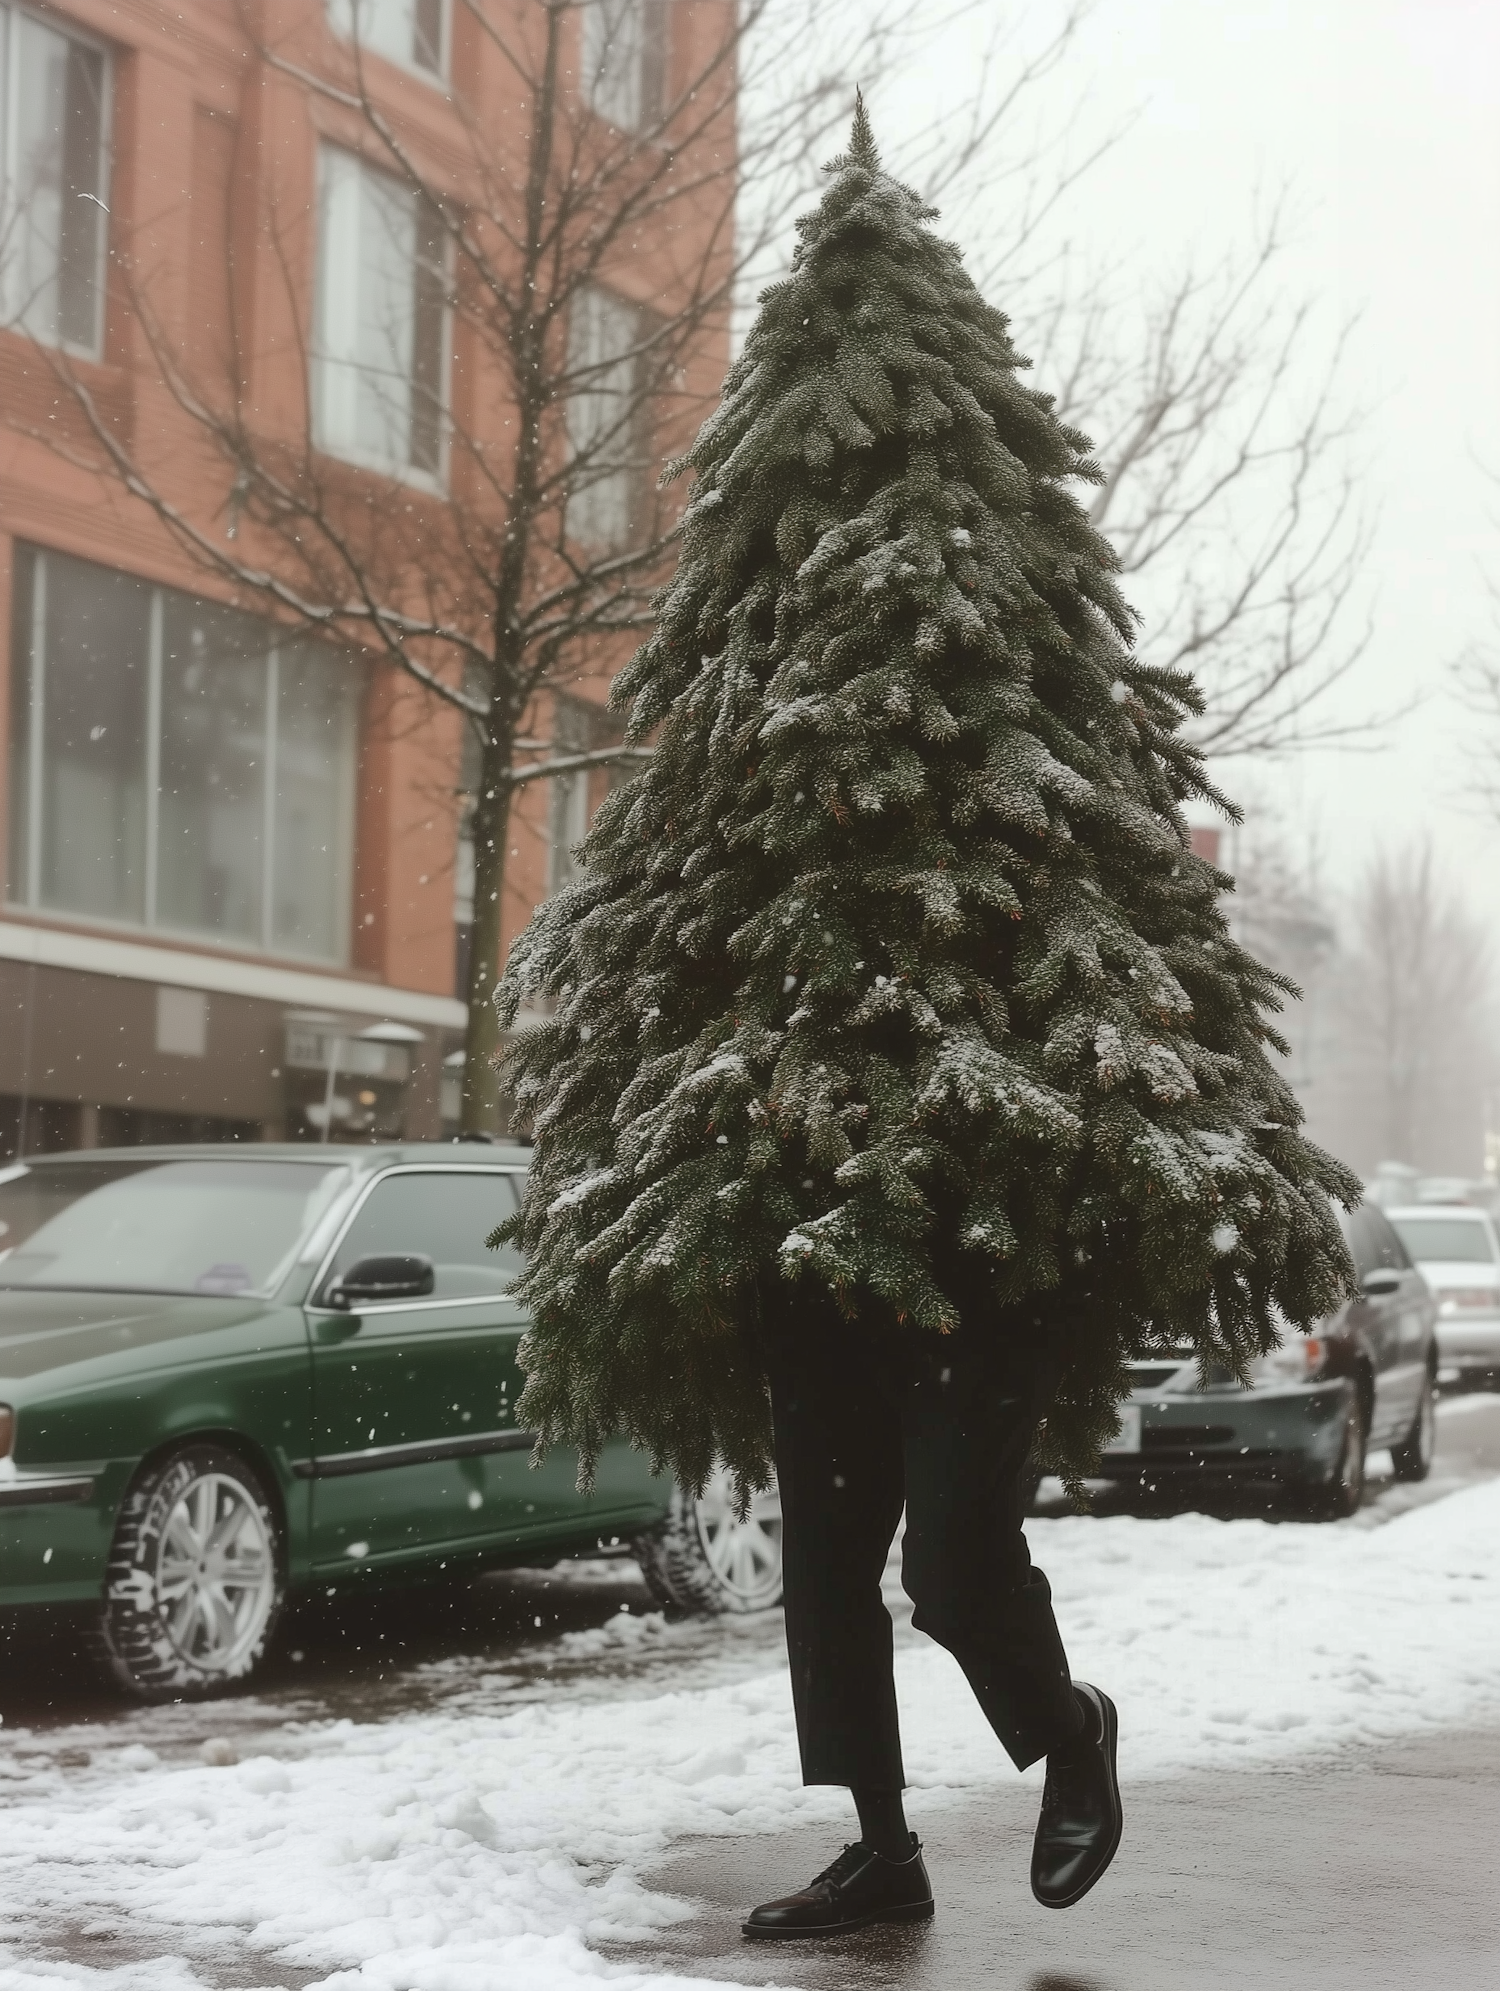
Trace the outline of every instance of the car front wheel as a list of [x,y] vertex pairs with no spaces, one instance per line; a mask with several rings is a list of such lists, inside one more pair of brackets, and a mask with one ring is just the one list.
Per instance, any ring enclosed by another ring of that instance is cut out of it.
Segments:
[[743,1521],[735,1516],[730,1474],[720,1467],[710,1479],[698,1499],[675,1487],[666,1519],[635,1542],[635,1553],[647,1584],[658,1601],[670,1611],[694,1614],[742,1614],[767,1609],[779,1603],[782,1595],[782,1536],[780,1499],[774,1484],[755,1495]]
[[199,1443],[183,1447],[147,1469],[132,1486],[121,1511],[109,1561],[99,1631],[107,1668],[126,1689],[141,1700],[200,1698],[250,1677],[263,1655],[284,1599],[285,1584],[275,1508],[257,1473],[238,1456],[217,1444]]

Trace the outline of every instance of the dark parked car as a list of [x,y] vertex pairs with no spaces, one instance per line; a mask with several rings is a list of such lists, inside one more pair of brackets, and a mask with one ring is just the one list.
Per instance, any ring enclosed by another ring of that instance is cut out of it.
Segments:
[[520,1261],[483,1240],[516,1203],[528,1161],[522,1148],[265,1146],[98,1151],[25,1162],[0,1173],[0,1607],[66,1602],[88,1607],[98,1648],[121,1683],[143,1697],[199,1695],[254,1672],[287,1594],[419,1575],[531,1564],[613,1545],[633,1549],[656,1596],[677,1608],[733,1612],[773,1605],[781,1594],[780,1517],[772,1491],[739,1523],[722,1483],[691,1501],[620,1440],[605,1449],[590,1496],[575,1488],[576,1459],[558,1451],[532,1470],[530,1435],[514,1421],[521,1379],[514,1355],[527,1318],[509,1290]]
[[1309,1514],[1329,1520],[1355,1512],[1363,1496],[1366,1449],[1389,1446],[1399,1479],[1423,1480],[1430,1469],[1435,1437],[1436,1302],[1383,1211],[1368,1203],[1340,1217],[1360,1281],[1360,1293],[1308,1337],[1289,1329],[1280,1347],[1257,1363],[1248,1391],[1226,1373],[1200,1378],[1198,1364],[1187,1352],[1133,1363],[1134,1390],[1122,1409],[1120,1434],[1101,1464],[1104,1477],[1157,1490],[1215,1482],[1269,1482],[1289,1490]]

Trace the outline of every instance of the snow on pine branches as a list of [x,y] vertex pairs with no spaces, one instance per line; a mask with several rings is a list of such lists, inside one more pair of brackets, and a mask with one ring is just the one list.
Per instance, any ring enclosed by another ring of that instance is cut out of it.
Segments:
[[528,1254],[525,1421],[591,1463],[608,1435],[622,1430],[691,1484],[722,1454],[748,1485],[770,1460],[756,1324],[836,1304],[880,1332],[1054,1334],[1066,1369],[1047,1435],[1053,1462],[1076,1474],[1111,1427],[1128,1354],[1173,1343],[1239,1367],[1275,1340],[1274,1309],[1306,1325],[1338,1303],[1350,1273],[1328,1198],[1357,1195],[1353,1178],[1299,1136],[1299,1108],[1268,1057],[1285,984],[1234,944],[1219,904],[1230,881],[1192,853],[1180,806],[1194,796],[1221,802],[1179,725],[1200,703],[1191,679],[1137,658],[1113,559],[1069,487],[1097,477],[1085,438],[1056,421],[1049,397],[1025,386],[1004,316],[984,303],[916,195],[882,171],[862,112],[784,280],[770,289],[717,410],[678,466],[695,478],[676,574],[659,598],[656,628],[614,687],[634,741],[656,740],[653,760],[600,807],[575,883],[541,908],[513,951],[499,995],[503,1022],[535,999],[545,1020],[513,1038],[509,1074],[536,1141],[527,1205],[510,1230]]

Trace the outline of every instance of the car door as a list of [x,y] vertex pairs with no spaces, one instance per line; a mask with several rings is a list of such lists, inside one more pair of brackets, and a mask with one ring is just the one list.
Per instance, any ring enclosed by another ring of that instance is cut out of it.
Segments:
[[1393,1225],[1381,1210],[1371,1209],[1380,1264],[1401,1273],[1401,1288],[1393,1298],[1397,1314],[1396,1347],[1389,1387],[1393,1425],[1391,1436],[1399,1441],[1411,1430],[1423,1394],[1431,1385],[1432,1325],[1435,1318],[1435,1305],[1426,1282],[1414,1264]]
[[[515,1424],[514,1405],[520,1389],[514,1354],[526,1317],[508,1290],[520,1264],[514,1252],[489,1252],[484,1238],[517,1207],[514,1172],[457,1167],[397,1169],[378,1178],[356,1210],[317,1282],[308,1312],[313,1374],[313,1560],[321,1566],[406,1559],[483,1540],[518,1524],[504,1463],[508,1456],[523,1464],[530,1440]],[[367,1255],[421,1252],[434,1262],[432,1295],[338,1311],[319,1303],[337,1277]]]
[[1369,1439],[1377,1447],[1405,1436],[1415,1415],[1423,1373],[1421,1357],[1423,1341],[1422,1287],[1388,1219],[1374,1206],[1366,1203],[1354,1213],[1352,1227],[1356,1266],[1362,1280],[1374,1270],[1397,1274],[1398,1283],[1394,1291],[1376,1294],[1364,1293],[1358,1303],[1361,1325],[1374,1370],[1375,1394]]
[[[538,1470],[531,1466],[532,1435],[516,1423],[515,1408],[523,1381],[515,1353],[529,1318],[509,1290],[521,1263],[513,1249],[490,1253],[483,1240],[517,1205],[523,1172],[457,1164],[403,1167],[379,1177],[358,1207],[316,1281],[307,1311],[313,1370],[312,1560],[322,1568],[425,1560],[543,1537],[586,1540],[592,1531],[654,1519],[666,1501],[663,1483],[651,1480],[645,1460],[618,1439],[604,1447],[590,1496],[577,1491],[577,1455],[556,1447]],[[433,1260],[435,1286],[427,1298],[370,1304],[345,1312],[319,1304],[338,1277],[365,1256],[415,1252]]]

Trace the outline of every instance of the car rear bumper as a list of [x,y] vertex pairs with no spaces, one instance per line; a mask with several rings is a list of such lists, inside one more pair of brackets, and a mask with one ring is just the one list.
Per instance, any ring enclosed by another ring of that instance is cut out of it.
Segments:
[[1130,1400],[1141,1410],[1141,1450],[1106,1453],[1098,1474],[1106,1479],[1155,1482],[1179,1474],[1206,1477],[1323,1481],[1334,1471],[1342,1442],[1344,1413],[1352,1384],[1344,1377],[1317,1383],[1170,1397],[1141,1395]]
[[1436,1327],[1436,1338],[1440,1370],[1500,1370],[1500,1315],[1469,1319],[1439,1317]]

